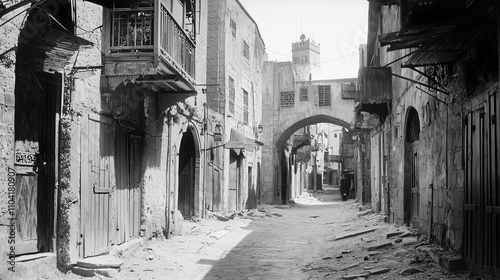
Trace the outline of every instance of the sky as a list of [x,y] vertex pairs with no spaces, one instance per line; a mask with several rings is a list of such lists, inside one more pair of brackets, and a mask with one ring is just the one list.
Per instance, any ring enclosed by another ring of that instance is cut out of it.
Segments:
[[269,61],[291,61],[291,43],[300,41],[299,37],[302,33],[308,38],[320,44],[321,54],[321,65],[322,79],[356,78],[358,74],[359,62],[359,45],[366,43],[367,37],[368,15],[368,0],[239,0],[257,24],[266,47]]

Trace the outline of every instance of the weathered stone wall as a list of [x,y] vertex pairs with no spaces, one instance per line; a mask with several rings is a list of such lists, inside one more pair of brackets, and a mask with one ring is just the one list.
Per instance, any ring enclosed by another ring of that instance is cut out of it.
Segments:
[[[80,50],[74,57],[72,62],[68,67],[63,98],[64,107],[60,122],[59,165],[60,178],[59,197],[59,219],[57,227],[57,239],[58,246],[57,251],[58,265],[63,268],[75,263],[77,259],[81,257],[81,211],[80,191],[82,187],[80,183],[81,171],[81,154],[89,152],[81,149],[81,122],[86,112],[98,113],[101,109],[101,98],[99,85],[100,79],[99,70],[84,78],[78,78],[73,75],[78,71],[72,69],[73,65],[77,67],[96,66],[102,65],[101,56],[101,27],[103,23],[102,18],[102,7],[79,0],[77,4],[76,35],[93,42],[93,47]],[[92,134],[88,137],[99,137],[99,135]]]
[[[391,214],[390,221],[400,224],[404,223],[405,172],[410,168],[410,162],[405,157],[405,148],[408,110],[413,107],[418,113],[420,128],[418,155],[419,185],[419,208],[417,225],[421,233],[428,238],[439,244],[445,245],[459,251],[462,245],[463,209],[463,171],[461,166],[462,138],[462,109],[461,104],[455,102],[456,96],[460,94],[460,84],[450,88],[452,92],[449,96],[436,92],[432,92],[433,97],[426,93],[427,89],[408,81],[393,77],[393,100],[390,120],[392,124],[390,137],[386,137],[385,143],[390,151],[389,180],[389,186]],[[391,32],[400,29],[400,9],[395,6],[390,7],[384,6],[382,10],[382,17],[383,21],[381,33]],[[427,82],[418,73],[406,68],[401,68],[401,60],[390,65],[394,73],[416,80]],[[381,66],[407,54],[410,50],[387,52],[385,48],[381,48]],[[372,169],[372,179],[376,171]],[[378,198],[372,195],[372,199]]]
[[[14,167],[14,123],[15,101],[14,93],[15,87],[15,73],[16,51],[15,47],[18,45],[18,39],[20,34],[20,30],[25,12],[14,18],[12,17],[21,11],[17,10],[3,16],[0,20],[0,35],[2,43],[0,45],[0,86],[0,189],[0,271],[0,278],[2,278],[10,273],[7,269],[13,265],[7,263],[11,247],[16,245],[9,243],[9,237],[13,235],[10,218],[15,217],[15,213],[9,211],[9,200],[13,200],[8,196],[13,194],[13,189],[9,189],[9,182],[15,179],[15,174],[12,172]],[[7,8],[19,2],[18,1],[2,1]],[[13,187],[11,182],[10,187]]]
[[[251,17],[241,5],[240,1],[230,0],[220,0],[208,2],[208,42],[207,65],[207,81],[208,85],[207,102],[209,108],[224,115],[224,141],[229,142],[232,129],[237,131],[249,139],[258,139],[257,126],[262,123],[261,114],[261,103],[262,89],[261,74],[262,62],[265,56],[264,46],[257,26]],[[257,146],[246,150],[247,153],[241,167],[241,189],[239,193],[240,208],[244,206],[240,203],[246,202],[249,196],[247,185],[250,179],[252,183],[250,192],[255,192],[257,188],[257,167],[261,160],[261,151]],[[225,149],[224,154],[223,173],[222,178],[224,185],[222,189],[223,205],[223,211],[227,210],[228,205],[229,179],[229,171],[230,149]],[[229,89],[228,84],[229,76],[234,82],[234,110],[229,110]],[[244,101],[245,91],[248,97],[246,106]],[[244,54],[244,47],[248,47],[248,52]],[[245,112],[248,112],[248,120],[245,120]],[[249,167],[251,167],[251,174],[249,174]]]
[[[200,135],[204,114],[206,99],[201,89],[208,88],[206,70],[208,66],[207,61],[208,28],[207,24],[208,4],[204,0],[201,4],[202,9],[199,13],[199,22],[196,39],[196,64],[195,81],[202,86],[196,88],[197,94],[184,100],[180,108],[176,105],[166,108],[161,105],[157,108],[155,94],[149,93],[145,100],[146,131],[145,136],[145,143],[143,149],[143,165],[144,175],[141,183],[142,191],[142,216],[141,225],[146,237],[169,237],[180,233],[181,225],[183,219],[181,214],[177,209],[178,183],[178,151],[182,137],[182,132],[186,130],[189,124],[196,140],[195,144],[197,151],[195,171],[195,215],[201,216],[203,212],[204,196],[204,188],[203,175],[205,162],[204,154],[199,151],[204,148],[203,136]],[[183,114],[194,114],[186,118]],[[179,111],[186,109],[184,113]],[[168,96],[162,97],[168,99]]]
[[[265,62],[262,73],[263,81],[263,114],[264,126],[263,139],[264,145],[263,149],[264,195],[266,203],[277,203],[275,196],[280,184],[280,153],[279,149],[283,148],[288,138],[298,129],[306,125],[324,122],[349,127],[351,121],[354,117],[354,111],[348,108],[354,108],[354,100],[341,99],[341,84],[356,82],[356,78],[346,79],[303,81],[296,81],[294,68],[291,62]],[[327,106],[319,106],[319,85],[329,85],[331,92],[331,104]],[[294,92],[294,101],[293,106],[281,106],[281,92]],[[301,101],[299,97],[300,88],[308,88],[308,101]]]
[[275,62],[266,61],[263,65],[262,76],[263,89],[262,100],[262,109],[263,127],[262,140],[265,144],[262,148],[262,168],[263,172],[262,175],[263,179],[262,192],[262,202],[266,204],[273,204],[275,195],[274,192],[276,182],[275,179],[278,163],[275,157],[276,152],[273,143],[273,120],[275,112],[274,101],[274,72]]
[[225,36],[225,30],[229,24],[225,22],[226,18],[224,15],[225,11],[220,7],[225,7],[225,1],[207,1],[208,10],[207,19],[208,28],[207,29],[207,77],[206,81],[208,85],[207,88],[207,101],[208,107],[216,112],[223,114],[225,109],[225,88],[226,88],[224,44]]
[[151,95],[147,95],[144,101],[146,119],[145,120],[145,134],[143,146],[142,165],[144,172],[141,184],[142,197],[141,210],[141,229],[144,233],[144,236],[149,238],[153,237],[158,238],[165,236],[167,228],[166,219],[167,188],[166,187],[168,144],[168,127],[166,118],[164,116],[157,119],[156,116],[159,115],[156,111],[155,97]]

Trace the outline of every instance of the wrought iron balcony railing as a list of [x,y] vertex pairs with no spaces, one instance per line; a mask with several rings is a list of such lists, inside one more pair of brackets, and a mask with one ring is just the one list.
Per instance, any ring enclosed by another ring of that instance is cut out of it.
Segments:
[[159,23],[160,35],[159,42],[161,54],[162,55],[172,59],[178,64],[192,77],[194,77],[195,49],[195,45],[192,40],[193,34],[187,34],[175,20],[171,14],[161,2]]
[[126,8],[117,8],[112,11],[112,29],[110,49],[113,56],[126,56],[132,54],[135,56],[153,54],[156,61],[165,64],[171,73],[165,74],[180,74],[186,78],[189,82],[194,82],[195,64],[195,54],[194,33],[185,31],[166,7],[162,0],[155,0],[154,4],[146,7]]

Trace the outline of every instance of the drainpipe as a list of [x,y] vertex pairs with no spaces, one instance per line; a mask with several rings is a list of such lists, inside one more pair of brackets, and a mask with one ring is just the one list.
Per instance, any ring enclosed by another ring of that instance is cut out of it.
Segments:
[[167,149],[167,167],[166,165],[167,170],[166,201],[165,212],[166,210],[166,231],[164,234],[168,240],[170,233],[170,226],[171,214],[170,208],[172,203],[171,196],[170,191],[171,193],[171,181],[172,163],[171,165],[172,157],[172,150],[171,152],[172,146],[172,133],[173,119],[171,116],[167,116],[168,134],[167,140],[168,144]]
[[[431,207],[430,220],[429,237],[429,242],[433,243],[432,242],[432,237],[433,219],[433,210],[434,192],[433,183],[431,183],[430,182],[429,187],[431,190]],[[446,178],[448,175],[447,173],[447,175]]]
[[207,173],[208,167],[207,169],[208,161],[207,152],[208,130],[208,114],[207,103],[203,103],[204,111],[204,120],[202,124],[202,128],[204,131],[204,140],[203,155],[204,159],[203,166],[203,189],[202,196],[203,194],[202,203],[202,218],[206,217],[207,204],[206,206],[206,195]]

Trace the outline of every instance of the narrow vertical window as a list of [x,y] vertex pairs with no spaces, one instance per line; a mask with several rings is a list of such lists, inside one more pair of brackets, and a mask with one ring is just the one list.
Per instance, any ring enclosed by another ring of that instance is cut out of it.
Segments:
[[231,77],[229,77],[228,87],[229,91],[229,111],[232,113],[234,113],[235,109],[235,94],[234,79]]
[[318,92],[319,102],[319,106],[330,106],[331,102],[330,85],[325,85],[327,86],[318,86]]
[[300,101],[308,101],[308,88],[306,87],[301,87],[300,90]]
[[248,59],[249,59],[249,45],[245,42],[247,41],[243,41],[243,56]]
[[230,19],[230,26],[233,37],[236,38],[236,21],[234,19]]
[[248,92],[244,90],[243,91],[243,98],[244,104],[243,108],[244,114],[244,122],[245,124],[249,124],[249,99]]

